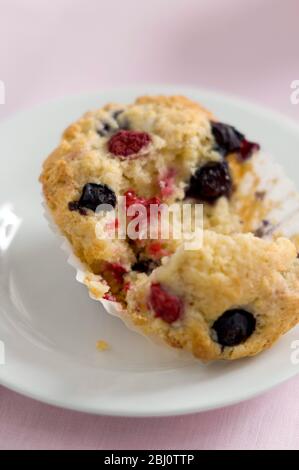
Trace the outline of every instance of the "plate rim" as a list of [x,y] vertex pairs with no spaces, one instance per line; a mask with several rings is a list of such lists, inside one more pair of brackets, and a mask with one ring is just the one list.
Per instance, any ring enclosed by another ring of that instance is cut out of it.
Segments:
[[39,394],[26,391],[17,386],[9,384],[8,382],[2,379],[0,374],[0,385],[13,392],[25,397],[47,405],[66,410],[71,411],[99,416],[108,417],[133,418],[151,418],[185,416],[223,409],[246,402],[266,393],[271,391],[281,385],[295,378],[295,376],[299,374],[299,369],[294,367],[295,372],[291,375],[285,375],[282,379],[280,378],[276,380],[270,385],[263,386],[251,393],[242,395],[237,399],[233,398],[230,400],[220,400],[208,406],[198,407],[199,406],[182,407],[178,410],[176,409],[170,410],[170,409],[157,412],[148,412],[144,411],[136,412],[128,412],[122,409],[116,410],[111,409],[106,412],[97,407],[89,406],[84,404],[80,405],[71,404],[62,399],[46,398],[45,396],[41,397]]

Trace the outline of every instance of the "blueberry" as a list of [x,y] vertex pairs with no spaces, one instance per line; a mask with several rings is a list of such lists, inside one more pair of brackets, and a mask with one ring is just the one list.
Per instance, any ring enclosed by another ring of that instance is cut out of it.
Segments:
[[87,215],[87,212],[85,208],[79,206],[79,202],[77,201],[71,201],[73,202],[69,202],[68,207],[70,211],[77,211],[82,215]]
[[68,207],[70,211],[75,211],[79,210],[79,208],[78,201],[71,201],[70,203],[69,201]]
[[101,121],[98,126],[97,131],[97,132],[101,137],[105,137],[113,135],[113,134],[119,130],[129,130],[130,127],[128,119],[124,117],[122,117],[122,115],[124,111],[123,109],[119,109],[112,111],[110,114],[110,122],[106,121]]
[[140,260],[135,263],[132,267],[132,270],[135,271],[142,273],[150,274],[154,269],[160,265],[160,263],[156,261],[147,259],[143,259],[145,260]]
[[110,123],[103,121],[105,122],[102,122],[100,127],[97,129],[97,133],[102,137],[105,137],[111,134],[112,132],[116,130]]
[[241,147],[238,153],[240,160],[246,160],[252,156],[252,155],[260,149],[260,145],[258,143],[247,141],[249,140],[244,139],[241,145]]
[[235,346],[241,343],[246,341],[251,335],[254,331],[256,326],[256,320],[252,313],[242,309],[231,309],[222,314],[213,324],[212,329],[216,332],[217,336],[217,342],[223,346]]
[[210,162],[199,168],[191,178],[189,186],[186,193],[186,197],[192,197],[210,202],[214,201],[218,198],[224,195],[229,196],[232,189],[232,180],[228,165],[225,161],[221,162]]
[[216,144],[215,148],[221,155],[225,157],[231,153],[238,153],[241,160],[245,160],[251,157],[254,152],[260,149],[260,147],[258,143],[248,141],[245,136],[232,126],[230,125],[218,122],[211,122],[211,128]]
[[82,209],[89,209],[96,212],[96,208],[101,204],[108,204],[115,208],[116,202],[116,196],[113,190],[106,185],[105,184],[87,183],[83,188],[81,197],[80,197],[79,201],[73,201],[69,203],[69,210],[77,210],[81,213]]
[[240,150],[242,142],[245,138],[243,134],[236,130],[233,126],[218,122],[211,122],[212,133],[215,139],[217,145],[216,147],[219,152],[224,156],[228,155],[230,153],[235,152]]

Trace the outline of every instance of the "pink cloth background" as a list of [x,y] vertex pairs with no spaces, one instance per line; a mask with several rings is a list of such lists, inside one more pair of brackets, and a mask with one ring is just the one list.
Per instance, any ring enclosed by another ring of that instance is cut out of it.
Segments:
[[[6,105],[0,105],[0,119],[31,105],[69,94],[119,85],[148,83],[189,84],[232,92],[277,109],[294,118],[299,119],[299,106],[290,104],[290,82],[299,78],[299,5],[298,0],[188,0],[152,0],[147,2],[135,0],[19,0],[0,0],[0,78],[6,85]],[[216,411],[184,417],[155,419],[125,419],[91,416],[50,407],[23,397],[0,387],[0,449],[176,449],[273,449],[299,449],[299,377],[262,396],[243,404]]]

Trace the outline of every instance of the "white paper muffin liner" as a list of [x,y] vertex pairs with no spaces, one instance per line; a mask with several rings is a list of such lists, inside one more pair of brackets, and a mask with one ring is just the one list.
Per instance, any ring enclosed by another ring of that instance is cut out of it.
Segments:
[[[256,228],[262,230],[261,234],[262,238],[272,238],[275,236],[282,236],[291,237],[299,234],[299,194],[296,190],[294,183],[285,175],[283,168],[269,157],[260,151],[253,159],[253,169],[259,180],[258,187],[251,179],[248,173],[241,183],[243,192],[254,191],[263,194],[263,201],[272,208],[266,216],[266,223],[261,220],[256,221]],[[61,247],[65,252],[67,256],[67,262],[75,269],[76,279],[79,283],[83,284],[88,288],[86,279],[96,285],[101,277],[93,274],[87,270],[83,263],[74,255],[71,245],[67,239],[62,235],[52,219],[50,212],[45,203],[43,203],[45,217],[51,230],[58,236],[61,242]],[[106,312],[121,319],[125,323],[128,328],[145,336],[130,320],[125,313],[124,308],[117,302],[106,300],[97,296],[88,289],[89,295],[92,299],[100,302]],[[149,338],[157,344],[161,344],[162,341],[154,337]],[[183,353],[181,351],[177,351],[178,357]]]
[[265,218],[270,223],[264,229],[263,238],[272,238],[278,235],[289,237],[294,236],[299,233],[299,194],[294,183],[286,175],[282,166],[276,163],[266,154],[259,152],[254,159],[254,169],[260,181],[257,191],[261,193],[265,193],[264,200],[265,204],[269,204],[272,208]]

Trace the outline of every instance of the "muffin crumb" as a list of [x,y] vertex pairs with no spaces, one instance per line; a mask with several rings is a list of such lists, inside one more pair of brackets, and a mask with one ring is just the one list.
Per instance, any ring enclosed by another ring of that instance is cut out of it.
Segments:
[[104,340],[98,340],[96,344],[96,347],[98,351],[105,351],[109,349],[109,344]]

